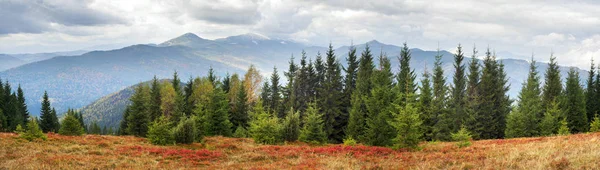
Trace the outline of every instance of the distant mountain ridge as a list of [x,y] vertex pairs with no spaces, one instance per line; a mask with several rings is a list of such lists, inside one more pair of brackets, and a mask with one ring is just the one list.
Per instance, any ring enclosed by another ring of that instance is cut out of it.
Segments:
[[[223,76],[227,73],[243,73],[251,63],[255,65],[264,73],[269,74],[275,65],[281,73],[287,69],[290,56],[294,56],[297,64],[301,56],[301,51],[305,51],[308,57],[314,59],[319,51],[324,57],[327,47],[311,46],[288,40],[276,39],[256,34],[246,34],[213,40],[204,39],[192,33],[187,33],[156,45],[135,45],[108,51],[96,51],[74,56],[55,57],[50,59],[27,64],[8,70],[0,72],[0,79],[7,80],[15,84],[21,84],[25,92],[30,112],[34,115],[39,115],[40,100],[44,90],[48,91],[54,106],[60,113],[69,108],[81,108],[103,97],[152,78],[155,74],[160,79],[171,78],[174,71],[178,71],[181,79],[186,80],[191,76],[202,76],[206,75],[208,68],[212,66],[219,76]],[[503,59],[510,80],[511,88],[509,93],[513,99],[516,95],[527,75],[528,62],[524,60]],[[419,79],[425,68],[432,69],[437,51],[425,51],[413,47],[411,65]],[[398,57],[401,47],[387,44],[373,40],[368,43],[376,59],[383,51],[392,61],[393,71],[398,71]],[[453,54],[447,51],[439,51],[443,56],[443,68],[450,84],[453,72]],[[349,46],[336,47],[336,55],[340,62],[345,65]],[[357,54],[360,55],[366,44],[356,44]],[[540,62],[539,70],[542,76],[547,66]],[[587,77],[587,72],[580,70],[582,79]],[[563,67],[563,78],[569,68]],[[470,59],[465,59],[466,65]]]

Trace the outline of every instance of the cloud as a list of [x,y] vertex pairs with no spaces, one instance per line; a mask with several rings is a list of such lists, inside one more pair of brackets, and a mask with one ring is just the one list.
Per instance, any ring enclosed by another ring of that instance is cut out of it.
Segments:
[[2,0],[0,4],[0,34],[29,33],[39,33],[52,30],[57,26],[63,25],[66,26],[93,26],[115,24],[125,24],[126,21],[116,16],[89,8],[90,1],[65,0],[59,1],[11,0]]
[[184,0],[180,2],[184,10],[186,8],[186,14],[192,17],[197,19],[214,23],[223,24],[244,25],[248,25],[253,24],[257,22],[261,19],[261,14],[258,10],[258,0],[217,0],[213,1],[195,0]]

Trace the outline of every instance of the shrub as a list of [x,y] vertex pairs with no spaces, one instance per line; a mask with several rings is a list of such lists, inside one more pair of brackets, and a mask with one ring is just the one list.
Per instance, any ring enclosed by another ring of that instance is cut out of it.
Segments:
[[598,115],[596,115],[593,120],[590,124],[590,132],[600,132],[600,117],[599,119]]
[[252,121],[250,123],[250,127],[249,131],[250,135],[256,143],[267,144],[278,144],[283,142],[283,138],[282,138],[281,134],[283,127],[280,123],[278,118],[270,115],[263,111],[254,116]]
[[166,118],[163,115],[150,124],[147,136],[151,143],[157,145],[167,145],[174,144],[174,141],[173,136],[170,130],[171,126],[171,122]]
[[558,130],[558,134],[561,135],[567,135],[571,134],[569,130],[568,125],[566,118],[560,121],[560,126]]
[[284,127],[283,131],[283,135],[286,141],[294,141],[298,140],[299,135],[300,131],[300,122],[299,113],[294,111],[292,108],[287,114],[283,122]]
[[357,141],[351,137],[349,137],[343,140],[343,144],[347,146],[353,146],[357,144]]
[[84,129],[81,125],[79,121],[75,116],[71,114],[67,114],[67,116],[65,117],[59,130],[59,134],[63,135],[72,136],[79,136],[83,134],[84,134]]
[[16,128],[15,133],[19,134],[20,135],[24,133],[26,131],[22,128],[21,124],[18,124]]
[[233,135],[233,137],[238,138],[247,138],[248,136],[248,131],[244,127],[240,125],[240,126],[237,127]]
[[300,132],[299,140],[303,142],[311,143],[316,144],[321,144],[326,143],[327,139],[327,135],[324,130],[323,120],[321,116],[318,112],[318,109],[316,108],[314,103],[310,104],[306,111],[306,115],[304,123],[304,126]]
[[469,131],[463,126],[457,133],[452,133],[451,136],[452,140],[457,142],[456,144],[459,148],[466,147],[470,146],[471,144],[470,139],[471,141],[472,137]]
[[27,124],[27,130],[20,134],[20,137],[25,139],[29,141],[33,141],[35,139],[40,139],[45,140],[48,138],[44,134],[40,128],[38,124],[38,120],[35,118],[33,118],[29,120]]
[[[196,124],[194,119],[190,118],[182,117],[179,121],[178,125],[173,129],[173,134],[174,138],[177,143],[191,144],[195,141],[201,141],[201,138],[195,138],[198,137],[196,130]],[[198,136],[201,137],[203,136]]]

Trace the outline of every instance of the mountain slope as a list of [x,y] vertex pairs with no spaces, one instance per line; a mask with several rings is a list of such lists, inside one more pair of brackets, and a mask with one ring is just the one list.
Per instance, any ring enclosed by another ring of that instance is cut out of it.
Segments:
[[84,54],[84,53],[88,51],[79,50],[79,51],[58,52],[50,53],[44,53],[22,54],[0,54],[0,71],[9,70],[7,69],[13,68],[29,63],[45,60],[58,56],[71,56]]
[[26,62],[22,60],[9,55],[1,54],[0,55],[0,71],[3,71],[12,68],[17,67],[26,63]]

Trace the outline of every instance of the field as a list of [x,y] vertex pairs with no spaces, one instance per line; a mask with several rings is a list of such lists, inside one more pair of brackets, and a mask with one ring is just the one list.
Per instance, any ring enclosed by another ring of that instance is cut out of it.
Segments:
[[380,147],[332,145],[320,146],[312,146],[302,143],[290,143],[276,146],[254,144],[251,139],[243,139],[219,137],[208,137],[203,144],[198,143],[190,145],[166,146],[152,146],[145,138],[89,135],[74,137],[49,134],[46,141],[29,142],[18,138],[16,134],[8,133],[0,133],[0,169],[179,169],[183,168],[204,169],[600,169],[600,133],[570,135],[566,136],[474,141],[472,146],[460,149],[450,142],[430,142],[421,144],[422,151],[403,151]]

